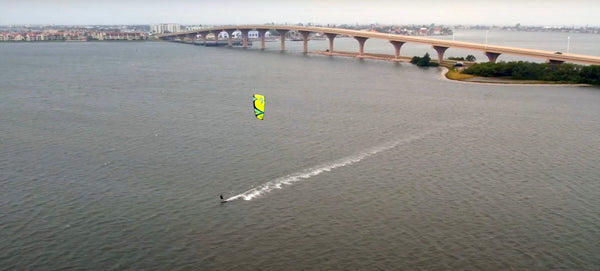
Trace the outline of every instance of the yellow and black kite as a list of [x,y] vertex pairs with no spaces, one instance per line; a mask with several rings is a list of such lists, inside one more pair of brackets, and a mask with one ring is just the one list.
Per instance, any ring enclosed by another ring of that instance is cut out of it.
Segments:
[[265,99],[263,95],[258,94],[254,94],[253,97],[253,103],[255,115],[257,119],[263,120],[264,116],[265,104]]

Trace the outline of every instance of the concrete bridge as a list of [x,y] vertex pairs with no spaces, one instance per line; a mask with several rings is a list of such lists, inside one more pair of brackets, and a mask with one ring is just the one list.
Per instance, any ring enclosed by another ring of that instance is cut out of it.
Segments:
[[197,37],[202,37],[205,41],[207,35],[212,34],[218,39],[218,34],[225,31],[228,35],[228,40],[230,47],[232,44],[232,33],[238,30],[242,32],[242,41],[243,47],[247,47],[248,43],[248,31],[255,30],[260,33],[261,49],[265,50],[265,35],[268,30],[275,30],[280,34],[281,44],[281,50],[285,50],[285,34],[290,31],[297,31],[301,36],[304,43],[304,52],[308,53],[308,47],[309,35],[312,33],[323,33],[329,40],[329,52],[334,52],[334,40],[336,36],[341,35],[351,36],[358,41],[359,47],[359,56],[364,55],[364,46],[366,41],[370,38],[388,40],[393,46],[395,50],[395,59],[399,58],[402,45],[406,43],[418,43],[431,45],[437,53],[438,59],[441,63],[443,59],[445,51],[449,48],[456,48],[481,51],[487,56],[490,62],[495,62],[501,54],[519,55],[528,57],[541,58],[551,63],[558,63],[569,62],[585,64],[600,65],[600,57],[594,56],[561,53],[556,52],[503,46],[457,41],[442,40],[420,37],[364,31],[347,29],[318,27],[283,25],[243,25],[239,26],[223,26],[191,31],[158,35],[159,39],[169,40],[189,38],[193,40]]

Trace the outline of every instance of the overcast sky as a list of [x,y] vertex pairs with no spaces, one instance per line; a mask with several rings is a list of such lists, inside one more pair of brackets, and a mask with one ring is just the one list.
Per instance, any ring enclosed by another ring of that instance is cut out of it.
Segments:
[[600,26],[600,0],[417,0],[413,1],[397,0],[255,0],[20,0],[0,0],[0,25],[23,24],[137,24],[170,23],[211,25],[232,24],[297,23],[338,24],[369,24],[373,23],[396,24],[477,24],[514,25],[518,23],[522,25],[551,26]]

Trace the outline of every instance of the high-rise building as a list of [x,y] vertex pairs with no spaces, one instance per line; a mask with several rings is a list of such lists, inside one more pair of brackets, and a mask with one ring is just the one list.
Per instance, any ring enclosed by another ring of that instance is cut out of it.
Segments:
[[180,32],[180,24],[177,24],[172,23],[168,24],[155,24],[151,25],[151,32],[156,34],[169,33],[173,33]]

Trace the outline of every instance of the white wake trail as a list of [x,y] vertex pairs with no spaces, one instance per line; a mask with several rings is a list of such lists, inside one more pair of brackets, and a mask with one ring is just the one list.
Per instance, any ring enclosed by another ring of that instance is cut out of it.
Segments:
[[275,179],[237,195],[231,197],[225,200],[230,201],[239,199],[250,200],[276,189],[282,189],[283,186],[288,185],[307,179],[325,172],[328,172],[334,169],[346,166],[356,163],[364,159],[384,151],[392,149],[399,145],[404,144],[417,139],[422,138],[422,136],[413,136],[402,140],[390,142],[374,148],[365,151],[356,155],[350,156],[325,164],[311,168],[289,175]]

